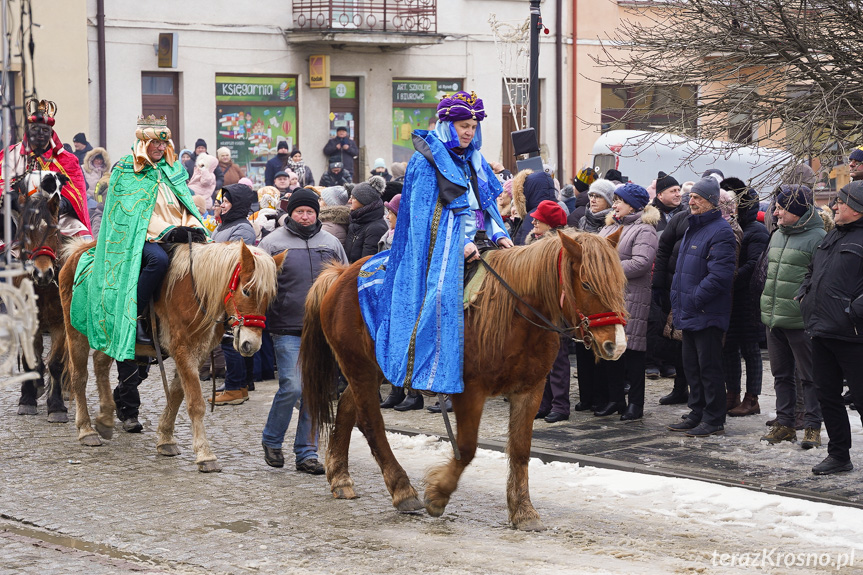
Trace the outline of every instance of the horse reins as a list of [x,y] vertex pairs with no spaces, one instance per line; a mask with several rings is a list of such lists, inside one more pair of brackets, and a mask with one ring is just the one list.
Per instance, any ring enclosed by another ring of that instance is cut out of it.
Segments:
[[[599,327],[613,325],[626,325],[626,319],[618,312],[606,312],[585,316],[576,306],[575,310],[579,320],[577,326],[571,326],[561,312],[560,318],[564,326],[562,328],[547,318],[538,310],[525,301],[481,256],[479,261],[512,296],[539,319],[541,323],[537,323],[529,318],[516,306],[515,312],[529,323],[544,330],[553,332],[565,337],[581,341],[589,350],[594,340],[590,331],[591,327]],[[557,266],[561,292],[560,303],[562,309],[565,296],[563,289],[563,273],[562,268],[563,248],[561,247],[558,257]],[[570,333],[577,330],[577,337]]]

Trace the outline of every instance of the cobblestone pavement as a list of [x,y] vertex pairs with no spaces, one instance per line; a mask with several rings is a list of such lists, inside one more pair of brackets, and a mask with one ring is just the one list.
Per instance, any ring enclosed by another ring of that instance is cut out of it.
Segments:
[[[101,448],[85,448],[76,442],[74,424],[47,424],[43,402],[36,417],[17,416],[17,390],[0,385],[0,527],[0,573],[42,574],[89,573],[404,573],[421,571],[427,573],[558,573],[578,564],[580,573],[628,572],[613,568],[616,561],[635,557],[634,573],[691,572],[693,549],[713,549],[723,533],[688,533],[683,525],[669,524],[667,532],[657,532],[655,524],[634,524],[624,508],[555,504],[556,493],[533,496],[550,530],[540,535],[515,532],[507,527],[504,488],[505,466],[492,483],[467,473],[443,518],[396,514],[363,440],[352,441],[351,466],[361,499],[333,502],[324,478],[296,473],[290,461],[281,471],[264,465],[259,437],[277,384],[273,381],[260,383],[247,404],[218,408],[204,418],[208,436],[225,471],[217,475],[196,472],[188,419],[181,408],[176,435],[182,454],[174,459],[155,455],[155,426],[165,400],[156,369],[141,388],[143,434],[125,434],[118,426],[113,439]],[[569,422],[551,425],[537,421],[535,446],[544,458],[576,459],[586,454],[602,465],[628,465],[643,471],[697,474],[704,471],[729,481],[750,482],[751,477],[771,489],[769,469],[804,495],[820,494],[851,504],[860,501],[863,436],[858,418],[854,418],[854,472],[838,477],[812,479],[808,468],[827,454],[825,449],[804,452],[795,445],[763,446],[757,441],[772,410],[772,380],[765,374],[762,415],[728,421],[728,435],[699,442],[669,436],[661,428],[684,412],[681,406],[661,407],[656,404],[671,381],[649,382],[645,420],[633,423],[575,413]],[[500,398],[489,399],[480,437],[491,446],[506,439],[507,404]],[[441,416],[422,412],[397,413],[387,409],[388,427],[443,434]],[[404,465],[418,487],[426,465]],[[93,384],[89,387],[91,412],[97,406]],[[650,566],[651,557],[665,561],[658,571]]]

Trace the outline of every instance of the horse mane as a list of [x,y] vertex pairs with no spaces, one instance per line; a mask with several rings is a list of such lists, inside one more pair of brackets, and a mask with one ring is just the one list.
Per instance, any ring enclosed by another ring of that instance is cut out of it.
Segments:
[[[221,321],[224,313],[224,301],[225,291],[240,258],[242,241],[222,243],[195,243],[190,247],[181,244],[174,249],[167,277],[169,292],[173,290],[175,285],[190,272],[190,263],[197,298],[204,314],[203,321],[215,323]],[[277,289],[277,270],[275,265],[261,265],[261,258],[270,258],[268,253],[254,246],[246,246],[256,258],[255,270],[249,281],[242,287],[254,293],[257,299],[268,302],[275,296]]]
[[[540,300],[533,305],[539,309],[552,310],[559,309],[558,259],[562,246],[557,234],[553,234],[529,245],[494,251],[487,256],[489,265],[519,294],[530,294]],[[592,291],[600,301],[602,306],[610,310],[625,310],[624,288],[626,282],[617,251],[610,246],[606,239],[595,234],[572,230],[559,231],[580,243],[583,250],[581,270],[581,280],[590,284]],[[476,302],[473,306],[471,316],[480,348],[496,355],[504,350],[505,340],[515,313],[516,299],[489,273],[484,280]],[[575,303],[575,287],[564,273],[563,289],[569,301]],[[561,269],[567,269],[571,264],[571,257],[564,248],[561,264]],[[560,314],[552,313],[548,319],[560,326]]]

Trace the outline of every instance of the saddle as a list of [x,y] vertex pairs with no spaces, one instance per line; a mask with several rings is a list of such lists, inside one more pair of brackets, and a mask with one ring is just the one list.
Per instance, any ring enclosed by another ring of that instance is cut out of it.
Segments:
[[[480,266],[478,259],[470,262],[465,262],[464,269],[464,278],[463,301],[465,312],[476,299],[480,288],[485,278],[487,272],[485,266]],[[497,245],[488,238],[484,230],[479,230],[474,238],[474,242],[480,253],[480,257],[484,259],[488,252],[499,249]]]

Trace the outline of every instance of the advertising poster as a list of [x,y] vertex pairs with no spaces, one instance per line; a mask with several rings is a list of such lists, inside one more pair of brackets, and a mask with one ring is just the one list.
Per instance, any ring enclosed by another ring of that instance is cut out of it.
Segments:
[[231,149],[234,162],[246,169],[247,175],[257,187],[264,185],[264,168],[267,161],[275,155],[279,141],[286,141],[290,149],[297,144],[296,78],[224,76],[216,76],[217,118],[217,146]]
[[444,95],[451,94],[462,89],[462,82],[458,80],[394,80],[393,85],[393,121],[392,128],[393,162],[407,162],[415,150],[412,143],[412,132],[417,129],[426,130],[433,129],[437,119],[436,114],[437,105]]

